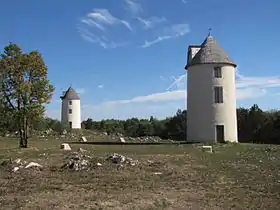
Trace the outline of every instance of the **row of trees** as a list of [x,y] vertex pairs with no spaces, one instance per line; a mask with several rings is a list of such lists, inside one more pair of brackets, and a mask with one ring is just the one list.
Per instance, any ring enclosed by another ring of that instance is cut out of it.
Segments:
[[88,119],[82,122],[83,128],[88,129],[101,131],[109,133],[121,133],[127,136],[135,137],[150,136],[158,136],[165,139],[170,138],[176,140],[186,140],[186,120],[187,118],[186,113],[188,112],[184,111],[178,110],[175,116],[167,118],[163,120],[159,120],[151,116],[150,119],[144,119],[132,118],[125,120],[114,120],[114,119],[98,121],[93,121],[92,119]]
[[[159,120],[153,117],[149,119],[144,119],[132,118],[125,120],[114,120],[114,119],[98,121],[93,121],[92,119],[88,119],[82,122],[82,127],[85,129],[109,133],[107,134],[121,133],[127,136],[135,137],[148,136],[158,136],[164,139],[185,140],[187,132],[186,124],[187,118],[187,111],[178,110],[176,114],[163,120]],[[237,108],[238,128],[239,142],[256,143],[280,144],[280,111],[275,110],[265,111],[261,110],[257,105],[254,105],[250,108]],[[38,117],[30,121],[30,129],[40,131],[46,131],[47,129],[51,129],[56,132],[60,133],[65,129],[67,129],[67,125],[62,124],[60,121],[48,118]],[[8,112],[1,112],[0,119],[0,133],[11,132],[18,130],[18,123],[14,117]]]
[[[187,132],[186,126],[187,116],[187,111],[178,110],[176,114],[172,117],[167,118],[163,120],[158,120],[152,117],[146,120],[133,118],[123,121],[110,119],[112,120],[93,121],[92,118],[82,122],[85,129],[89,129],[103,131],[110,133],[122,133],[129,136],[150,136],[148,135],[159,136],[162,138],[170,138],[174,140],[185,140]],[[259,108],[258,105],[254,105],[250,108],[237,108],[238,128],[239,142],[257,143],[280,144],[280,111],[275,110],[269,111],[264,111]]]

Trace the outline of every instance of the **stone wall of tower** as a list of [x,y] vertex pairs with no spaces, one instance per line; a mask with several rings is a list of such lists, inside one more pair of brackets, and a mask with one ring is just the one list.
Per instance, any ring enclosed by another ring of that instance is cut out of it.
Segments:
[[[80,129],[81,127],[81,113],[80,100],[73,100],[63,99],[62,102],[61,121],[70,125],[71,125],[71,128],[76,129]],[[70,111],[71,110],[73,111]]]
[[[216,141],[216,125],[224,125],[224,137],[225,141],[236,142],[238,141],[237,132],[236,102],[235,73],[235,69],[233,66],[229,65],[222,66],[222,78],[214,78],[214,68],[218,65],[210,64],[202,64],[189,67],[187,73],[188,73],[187,80],[187,141],[204,142]],[[214,103],[214,86],[219,86],[223,87],[223,103]]]

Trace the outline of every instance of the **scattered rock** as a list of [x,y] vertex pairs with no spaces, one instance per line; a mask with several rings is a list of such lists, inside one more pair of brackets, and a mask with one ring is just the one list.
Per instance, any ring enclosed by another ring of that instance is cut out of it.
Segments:
[[35,162],[30,162],[29,164],[24,167],[26,168],[37,167],[42,168],[43,166]]
[[124,138],[122,137],[120,137],[120,141],[121,143],[125,143],[126,142]]
[[61,144],[61,147],[60,148],[66,151],[70,151],[71,149],[70,145],[66,143]]
[[12,172],[15,172],[19,170],[21,168],[17,167],[14,167],[12,170]]
[[157,175],[161,175],[163,173],[161,172],[155,172],[152,174]]
[[82,136],[81,138],[81,142],[87,142],[87,141],[86,137]]
[[202,148],[203,151],[207,151],[208,152],[213,153],[213,147],[210,145],[203,145]]
[[133,158],[126,157],[122,155],[115,153],[106,158],[106,160],[111,162],[115,164],[118,164],[127,163],[133,166],[139,163],[137,162],[139,161],[135,160],[131,159]]
[[62,168],[66,168],[71,169],[77,171],[88,169],[90,168],[90,161],[88,161],[92,158],[90,156],[80,153],[76,152],[74,152],[69,155],[69,156],[66,157],[66,162],[62,167]]
[[81,153],[86,152],[88,151],[82,148],[80,148],[79,147],[78,152],[83,152]]
[[47,135],[49,135],[53,130],[50,128],[45,131],[43,132]]
[[102,164],[98,162],[96,165],[98,166],[102,166]]
[[[40,170],[43,166],[35,162],[30,162],[28,165],[27,162],[22,160],[19,158],[16,159],[12,161],[10,158],[10,160],[6,160],[2,162],[1,166],[5,168],[4,169],[11,172],[15,172],[18,171],[23,168],[25,169],[34,168],[40,168]],[[27,166],[24,166],[25,165]]]
[[125,156],[115,153],[111,155],[105,160],[109,160],[113,163],[117,164],[125,162],[126,158]]
[[21,159],[19,158],[16,159],[12,162],[19,164],[21,161]]

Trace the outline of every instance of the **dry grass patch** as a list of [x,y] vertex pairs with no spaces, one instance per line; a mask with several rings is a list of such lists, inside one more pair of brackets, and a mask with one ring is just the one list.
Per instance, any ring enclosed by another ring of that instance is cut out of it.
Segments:
[[[21,158],[27,161],[33,161],[43,165],[42,170],[34,169],[22,170],[12,173],[0,168],[0,208],[5,209],[117,209],[222,209],[278,209],[280,202],[280,176],[279,172],[280,160],[280,148],[275,146],[261,145],[214,145],[214,153],[203,152],[196,146],[189,145],[181,146],[162,145],[152,146],[93,146],[81,145],[92,157],[90,170],[75,171],[61,168],[70,152],[64,152],[59,149],[60,141],[53,140],[43,141],[35,139],[31,141],[31,149],[17,150],[12,139],[0,139],[0,156],[2,160],[9,158]],[[137,160],[139,164],[132,166],[128,164],[114,164],[106,161],[106,157],[115,152],[119,153]],[[72,145],[72,150],[76,152],[80,145]],[[97,161],[103,166],[96,166]]]

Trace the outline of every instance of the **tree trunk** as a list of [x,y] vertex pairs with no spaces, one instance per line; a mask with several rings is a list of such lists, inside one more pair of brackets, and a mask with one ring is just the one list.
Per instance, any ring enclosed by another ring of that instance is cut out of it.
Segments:
[[19,131],[20,135],[20,140],[19,147],[22,148],[27,148],[28,144],[28,122],[26,118],[27,117],[23,117],[23,120],[22,118],[20,125],[21,123]]
[[24,142],[24,148],[27,148],[28,136],[28,121],[26,117],[24,117],[23,123],[24,123],[23,127],[24,139],[23,144]]
[[19,128],[19,134],[20,138],[19,145],[20,148],[24,148],[24,138],[23,133],[21,128]]

